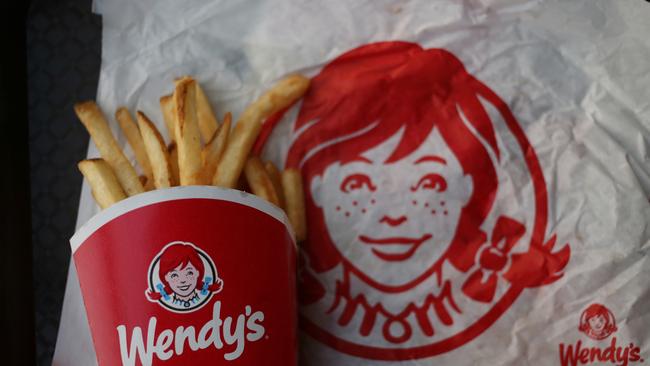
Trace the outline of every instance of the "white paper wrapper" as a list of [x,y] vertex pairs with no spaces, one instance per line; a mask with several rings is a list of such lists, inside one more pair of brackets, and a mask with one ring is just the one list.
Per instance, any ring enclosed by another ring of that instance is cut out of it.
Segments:
[[[173,78],[190,73],[202,83],[219,116],[230,110],[237,117],[246,105],[279,78],[295,72],[316,76],[324,66],[345,52],[365,44],[391,40],[414,42],[426,49],[441,48],[452,52],[464,65],[467,71],[494,91],[509,106],[538,156],[548,192],[549,212],[546,238],[556,233],[558,247],[569,242],[571,258],[560,279],[549,285],[525,290],[505,313],[483,333],[460,347],[435,356],[405,361],[372,361],[336,351],[305,334],[301,346],[303,365],[422,365],[426,364],[481,365],[555,365],[560,363],[559,344],[607,348],[612,337],[596,342],[578,330],[582,313],[593,303],[605,305],[615,317],[617,346],[639,346],[640,358],[650,359],[650,257],[650,204],[650,141],[650,4],[643,1],[578,0],[566,1],[481,0],[471,1],[379,1],[352,3],[344,1],[300,2],[277,0],[212,1],[132,0],[95,0],[94,9],[103,15],[102,65],[97,100],[109,116],[120,104],[146,112],[164,131],[158,98],[170,92]],[[71,266],[53,365],[90,365],[96,363],[74,267]],[[98,211],[85,183],[78,214],[78,227]],[[283,140],[271,137],[265,150],[268,157],[282,164],[288,148]],[[530,204],[524,198],[505,204],[504,210],[522,210]],[[290,133],[292,120],[289,116],[277,126],[278,133]],[[514,182],[513,190],[525,196],[530,187]],[[88,156],[99,155],[91,143]]]

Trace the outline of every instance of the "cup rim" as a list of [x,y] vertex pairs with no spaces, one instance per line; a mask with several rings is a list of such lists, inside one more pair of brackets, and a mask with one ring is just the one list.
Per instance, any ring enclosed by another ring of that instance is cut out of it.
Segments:
[[152,190],[129,197],[97,213],[81,226],[71,238],[70,243],[73,256],[86,239],[107,223],[122,215],[139,208],[162,202],[193,198],[202,199],[212,199],[239,203],[258,210],[272,217],[282,223],[286,228],[294,244],[296,243],[294,234],[284,211],[278,207],[259,197],[243,191],[213,186],[179,186],[169,188]]

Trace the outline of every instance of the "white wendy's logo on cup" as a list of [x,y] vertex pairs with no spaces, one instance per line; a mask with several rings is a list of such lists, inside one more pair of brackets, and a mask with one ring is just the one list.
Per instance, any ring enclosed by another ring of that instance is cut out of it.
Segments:
[[148,276],[149,287],[145,292],[147,299],[153,302],[157,302],[166,309],[175,312],[191,312],[198,309],[208,302],[212,295],[221,291],[223,287],[223,282],[218,276],[215,264],[207,254],[192,243],[179,241],[175,241],[166,245],[154,258],[149,267]]

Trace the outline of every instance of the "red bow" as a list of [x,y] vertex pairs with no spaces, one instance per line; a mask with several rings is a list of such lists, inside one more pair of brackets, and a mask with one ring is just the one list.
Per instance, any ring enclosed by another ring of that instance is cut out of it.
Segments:
[[477,301],[488,303],[493,300],[497,287],[499,274],[506,266],[510,258],[511,264],[507,272],[501,275],[512,284],[522,287],[535,287],[554,282],[562,276],[561,272],[568,262],[570,255],[570,249],[567,244],[560,250],[554,253],[552,251],[555,245],[556,237],[555,235],[546,243],[540,247],[532,245],[526,253],[518,253],[510,255],[510,251],[525,233],[525,226],[517,221],[502,215],[497,221],[492,233],[491,242],[482,248],[479,252],[478,268],[472,273],[462,286],[462,291],[469,297]]

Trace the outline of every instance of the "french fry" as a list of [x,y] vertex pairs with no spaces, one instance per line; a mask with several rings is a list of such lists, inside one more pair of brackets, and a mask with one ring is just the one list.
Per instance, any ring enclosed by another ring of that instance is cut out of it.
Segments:
[[93,101],[89,101],[75,104],[74,108],[77,115],[90,134],[102,157],[112,169],[125,192],[130,196],[144,192],[144,188],[140,182],[136,171],[126,158],[123,152],[113,136],[106,120],[99,108]]
[[286,203],[284,193],[282,186],[282,180],[280,171],[277,168],[274,163],[270,161],[266,161],[264,164],[264,167],[274,187],[277,194],[279,203],[279,207],[284,209],[286,207]]
[[250,156],[245,165],[244,172],[247,181],[253,193],[258,196],[278,206],[279,206],[279,199],[272,182],[267,173],[261,160],[255,156]]
[[140,129],[145,147],[150,161],[153,174],[153,182],[156,189],[167,188],[172,186],[172,181],[169,157],[167,149],[163,139],[156,127],[143,112],[138,111],[137,114],[138,125]]
[[173,142],[169,144],[167,149],[168,151],[170,161],[170,165],[172,180],[172,186],[179,186],[179,178],[178,155],[178,150],[176,144]]
[[288,169],[282,172],[282,184],[286,201],[286,212],[290,222],[294,230],[297,242],[305,240],[307,235],[306,224],[306,216],[302,178],[300,172],[296,169]]
[[203,148],[202,152],[203,170],[204,178],[206,182],[211,182],[212,179],[216,171],[219,161],[226,146],[230,132],[232,118],[231,113],[227,113],[221,126],[217,129],[212,137]]
[[235,187],[251,149],[261,129],[263,121],[273,114],[288,106],[301,97],[308,90],[310,79],[300,75],[292,75],[279,82],[246,109],[236,124],[219,164],[217,171],[213,179],[213,185],[229,188]]
[[81,172],[88,181],[91,187],[93,196],[101,208],[104,209],[121,200],[127,197],[110,165],[102,159],[89,159],[78,162],[78,167]]
[[119,107],[115,114],[115,117],[126,137],[128,142],[132,148],[136,159],[148,181],[152,181],[153,177],[150,163],[144,145],[140,131],[136,123],[132,118],[131,115],[126,107]]
[[219,123],[216,118],[212,107],[200,84],[197,81],[196,86],[196,101],[197,115],[199,127],[203,140],[206,143],[213,137],[219,126]]
[[166,126],[169,136],[170,142],[175,142],[176,139],[175,134],[175,123],[176,125],[175,109],[173,95],[165,95],[159,99],[164,122]]
[[152,190],[155,189],[153,182],[153,177],[152,179],[148,179],[145,175],[141,175],[140,174],[139,179],[144,188],[147,192]]
[[201,155],[201,144],[196,109],[196,81],[190,78],[185,78],[177,82],[174,94],[175,116],[176,116],[175,133],[178,152],[179,178],[180,185],[184,186],[191,185],[200,185],[204,183],[202,177],[201,170],[202,166]]

